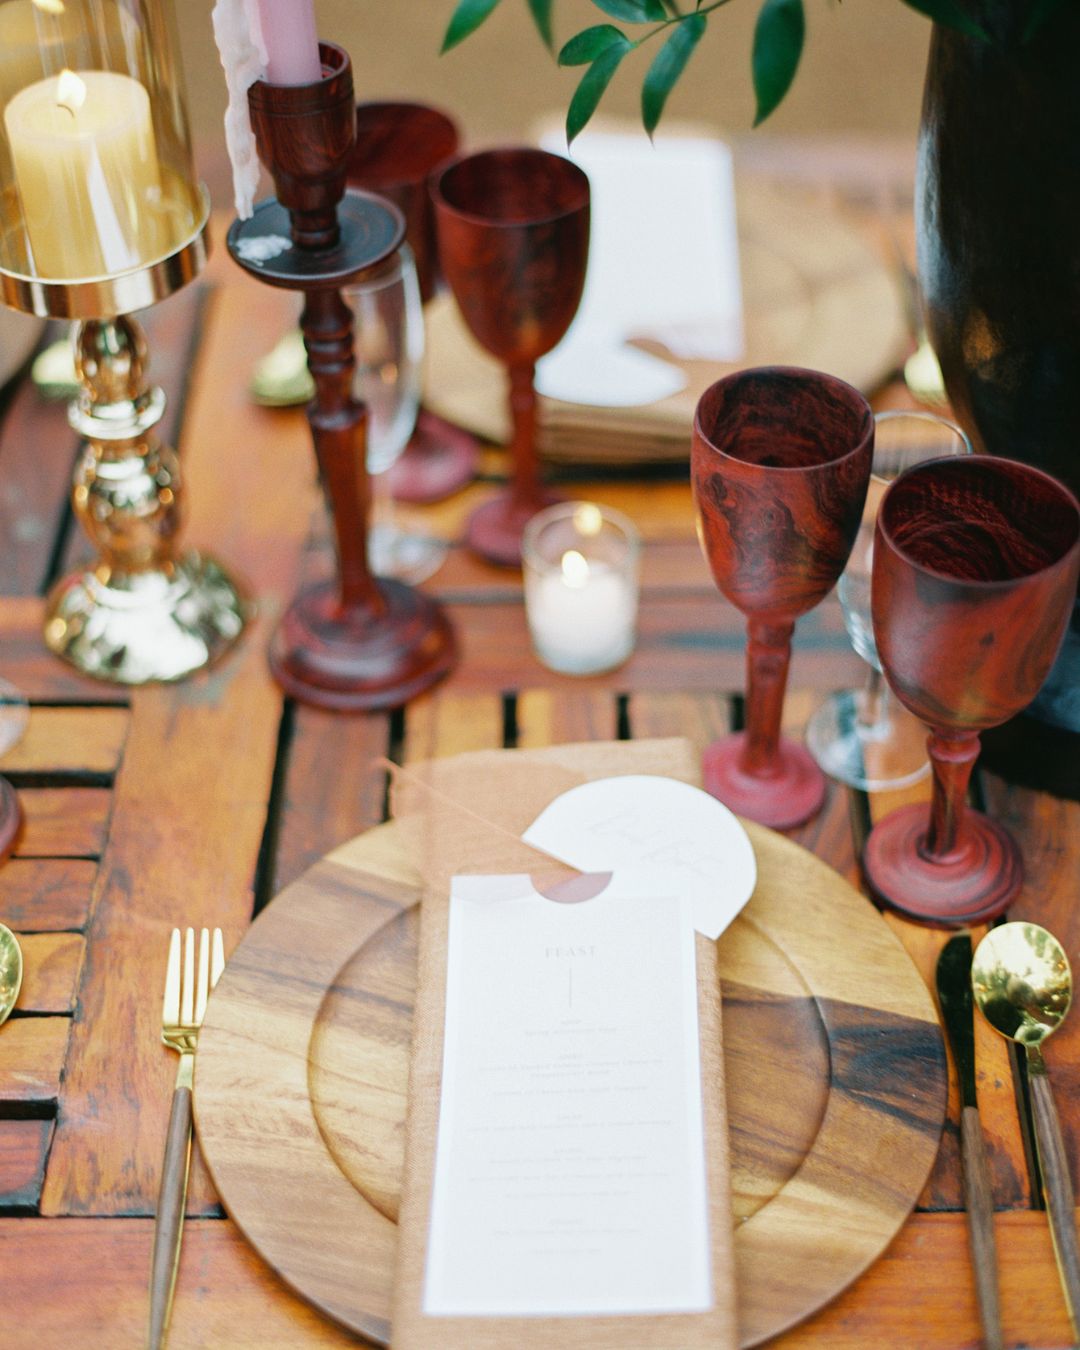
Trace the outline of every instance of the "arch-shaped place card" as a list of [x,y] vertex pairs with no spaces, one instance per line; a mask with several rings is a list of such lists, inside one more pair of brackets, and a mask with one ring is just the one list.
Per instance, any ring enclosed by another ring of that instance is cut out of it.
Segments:
[[693,926],[704,936],[715,941],[749,900],[757,881],[757,865],[750,839],[736,815],[708,793],[677,779],[655,775],[626,775],[590,781],[570,789],[551,802],[522,835],[524,842],[583,872],[619,871],[624,884],[633,878],[641,893],[665,894],[677,892],[689,897]]

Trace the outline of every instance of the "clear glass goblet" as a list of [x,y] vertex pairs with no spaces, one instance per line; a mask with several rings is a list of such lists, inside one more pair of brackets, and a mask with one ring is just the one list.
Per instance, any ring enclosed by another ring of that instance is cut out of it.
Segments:
[[845,625],[854,650],[870,667],[866,683],[861,689],[845,689],[832,694],[812,716],[806,727],[807,747],[822,770],[836,780],[865,791],[896,789],[911,785],[929,774],[925,726],[897,702],[882,675],[871,622],[871,575],[876,517],[885,489],[900,474],[917,463],[945,456],[971,454],[971,444],[963,431],[951,421],[926,411],[887,411],[875,416],[875,442],[870,483],[859,534],[837,588]]
[[424,325],[420,287],[411,250],[405,245],[382,266],[343,293],[355,316],[356,369],[353,392],[368,408],[367,465],[372,485],[372,521],[368,539],[369,563],[373,573],[416,585],[433,574],[444,561],[448,546],[434,537],[402,530],[396,523],[387,473],[402,455],[415,429],[420,403],[424,341]]

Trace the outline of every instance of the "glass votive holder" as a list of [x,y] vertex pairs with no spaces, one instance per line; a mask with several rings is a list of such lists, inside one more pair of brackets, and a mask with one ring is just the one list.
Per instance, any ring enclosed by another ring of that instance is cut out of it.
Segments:
[[563,502],[543,510],[530,520],[523,533],[522,548],[526,615],[535,652],[542,663],[561,674],[586,675],[611,670],[626,660],[633,650],[637,616],[640,539],[634,524],[619,511],[587,502]]

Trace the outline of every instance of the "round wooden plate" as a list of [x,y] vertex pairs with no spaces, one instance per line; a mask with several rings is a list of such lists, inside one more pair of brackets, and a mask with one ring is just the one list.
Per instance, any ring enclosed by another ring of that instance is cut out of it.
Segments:
[[[718,943],[718,970],[722,979],[741,1345],[752,1346],[813,1313],[849,1285],[882,1252],[912,1209],[935,1156],[946,1105],[946,1070],[941,1035],[928,991],[901,946],[872,907],[824,863],[779,834],[747,824],[758,860],[758,889],[744,912]],[[393,824],[374,829],[326,857],[280,895],[255,922],[232,956],[207,1009],[197,1060],[195,1110],[201,1147],[225,1206],[255,1248],[296,1291],[343,1325],[381,1344],[388,1344],[418,925],[416,877]]]

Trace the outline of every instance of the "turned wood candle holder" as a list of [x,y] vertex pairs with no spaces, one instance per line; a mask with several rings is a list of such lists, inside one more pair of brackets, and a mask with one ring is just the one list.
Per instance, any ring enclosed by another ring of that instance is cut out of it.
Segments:
[[456,659],[455,637],[444,613],[431,599],[397,581],[372,576],[367,559],[369,488],[366,461],[367,411],[351,393],[355,363],[352,313],[340,292],[391,256],[403,241],[404,221],[396,207],[370,194],[346,190],[346,176],[356,134],[352,74],[348,53],[334,44],[320,43],[324,77],[317,83],[289,87],[258,81],[249,90],[249,106],[260,159],[273,177],[277,196],[259,203],[248,220],[234,222],[227,237],[230,254],[240,266],[266,284],[303,292],[305,299],[301,322],[316,394],[307,411],[320,473],[333,518],[338,564],[337,580],[307,587],[294,598],[271,642],[270,665],[276,679],[289,694],[305,702],[342,711],[398,707],[448,673]]

